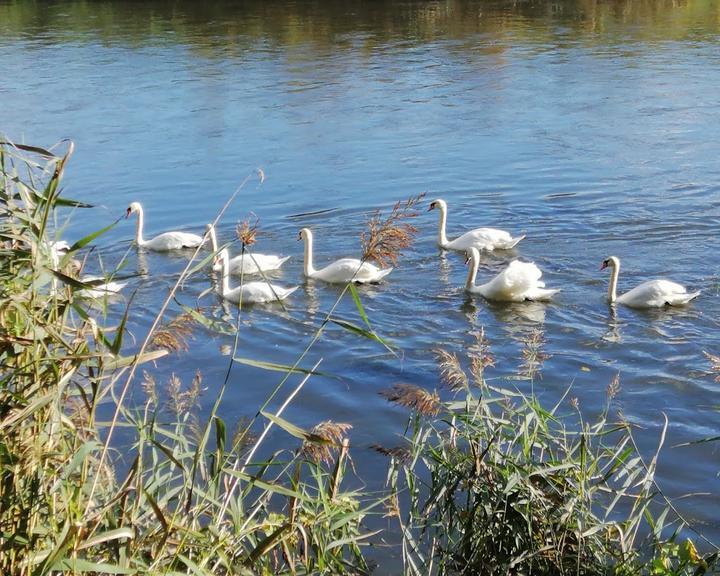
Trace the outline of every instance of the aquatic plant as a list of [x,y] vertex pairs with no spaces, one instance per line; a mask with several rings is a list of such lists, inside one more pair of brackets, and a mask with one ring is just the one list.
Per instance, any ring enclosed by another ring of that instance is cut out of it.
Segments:
[[[609,385],[606,407],[594,421],[585,421],[576,401],[566,394],[554,405],[546,408],[535,395],[491,385],[485,377],[486,368],[495,364],[482,331],[470,351],[467,370],[456,355],[445,350],[436,351],[441,387],[453,395],[449,400],[433,402],[431,410],[414,398],[439,394],[416,389],[408,385],[382,393],[389,401],[412,410],[405,446],[377,449],[392,459],[388,479],[393,506],[388,513],[394,517],[402,533],[402,550],[406,574],[701,574],[718,568],[717,552],[702,557],[690,540],[679,542],[686,525],[655,485],[654,476],[664,431],[655,456],[647,463],[635,447],[631,426],[613,414],[612,403],[619,390],[619,378]],[[536,376],[543,358],[541,334],[530,334],[518,373],[523,379]]]
[[196,253],[171,289],[140,346],[132,347],[123,342],[129,307],[116,327],[105,326],[105,306],[90,309],[78,300],[76,292],[87,286],[78,280],[70,260],[111,225],[74,243],[61,259],[54,256],[56,208],[87,206],[59,196],[62,173],[73,149],[60,156],[41,148],[0,143],[0,252],[0,363],[0,573],[20,576],[59,573],[148,574],[365,573],[368,568],[359,547],[367,536],[361,525],[370,507],[360,493],[343,490],[348,448],[345,424],[324,422],[308,432],[282,419],[282,411],[301,389],[312,370],[294,388],[277,412],[258,411],[257,420],[279,427],[298,440],[283,450],[259,452],[266,436],[241,425],[233,435],[218,414],[227,378],[206,420],[195,417],[204,382],[199,371],[187,387],[175,374],[166,379],[146,369],[138,383],[145,396],[140,405],[128,402],[138,367],[185,350],[195,324],[207,319],[191,308],[168,321],[163,319],[179,287],[195,269]]

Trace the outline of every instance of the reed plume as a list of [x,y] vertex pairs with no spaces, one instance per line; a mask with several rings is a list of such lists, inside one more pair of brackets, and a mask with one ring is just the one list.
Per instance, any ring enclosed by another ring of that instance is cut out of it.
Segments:
[[310,460],[318,463],[323,462],[329,464],[333,462],[333,451],[341,447],[342,441],[346,434],[353,426],[349,424],[330,421],[324,421],[313,427],[310,431],[309,437],[304,442],[301,449],[301,454]]
[[466,373],[462,368],[458,357],[454,354],[441,349],[436,349],[434,352],[440,370],[441,380],[445,386],[454,392],[469,389],[469,381]]
[[159,327],[153,335],[150,344],[151,347],[157,349],[163,349],[169,352],[188,351],[188,339],[192,333],[195,320],[192,314],[188,312],[184,312],[163,326]]
[[367,223],[367,228],[361,235],[361,241],[363,260],[373,260],[381,266],[389,262],[395,265],[402,251],[411,245],[417,229],[406,220],[417,217],[418,213],[415,206],[424,198],[425,192],[404,201],[398,201],[393,207],[389,215],[384,219],[378,210],[371,216]]
[[248,247],[256,243],[258,232],[259,218],[255,215],[255,221],[251,223],[249,219],[243,220],[236,228],[236,235],[244,247]]
[[390,402],[409,408],[420,414],[428,416],[434,416],[438,414],[440,410],[440,400],[437,392],[430,392],[416,385],[404,383],[395,383],[390,390],[381,391],[380,395],[384,397]]

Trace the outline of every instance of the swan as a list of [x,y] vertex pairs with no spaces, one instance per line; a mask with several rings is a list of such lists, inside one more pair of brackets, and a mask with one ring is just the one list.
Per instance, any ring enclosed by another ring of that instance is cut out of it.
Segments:
[[[229,259],[229,268],[230,274],[240,275],[245,274],[254,274],[276,270],[280,268],[291,256],[283,257],[273,255],[254,253],[251,255],[247,253]],[[218,252],[218,247],[214,224],[208,224],[207,229],[211,242],[213,252]],[[220,271],[222,267],[222,263],[218,262],[213,265],[213,271]]]
[[229,256],[226,249],[222,249],[219,253],[218,257],[221,263],[222,275],[222,281],[220,285],[220,294],[224,299],[234,303],[263,303],[286,299],[291,294],[300,287],[296,286],[289,288],[284,288],[264,282],[253,281],[245,283],[240,286],[231,289],[229,285]]
[[685,287],[677,283],[663,279],[657,279],[644,282],[624,294],[617,296],[617,283],[620,267],[620,259],[614,256],[610,256],[602,262],[600,269],[612,268],[608,294],[608,300],[610,304],[618,303],[632,308],[644,308],[685,305],[698,296],[701,292],[688,293]]
[[156,251],[165,251],[176,250],[186,248],[196,248],[204,243],[204,239],[200,235],[177,231],[166,232],[146,241],[143,237],[144,215],[142,205],[138,202],[132,202],[127,209],[126,214],[127,219],[132,213],[137,213],[137,219],[135,243],[140,247],[144,247]]
[[[127,284],[126,282],[109,281],[91,285],[90,287],[81,289],[77,293],[78,295],[85,298],[100,298],[105,296],[118,295]],[[104,280],[106,279],[101,276],[89,275],[85,275],[80,278],[80,282],[87,284]]]
[[517,260],[512,261],[506,268],[490,281],[479,286],[475,284],[480,258],[478,248],[472,247],[466,251],[466,262],[471,264],[466,281],[465,290],[473,294],[479,294],[488,300],[507,302],[519,302],[528,300],[535,301],[548,301],[561,289],[546,289],[544,283],[540,279],[543,272],[533,263],[522,262]]
[[360,284],[371,283],[377,283],[391,272],[394,268],[381,269],[371,263],[352,258],[343,258],[335,261],[320,270],[316,270],[313,266],[313,235],[310,229],[304,228],[300,230],[298,239],[304,239],[304,275],[309,278],[317,279],[329,283],[345,283],[352,282]]
[[526,236],[524,235],[514,238],[507,231],[491,228],[477,228],[469,231],[449,242],[446,235],[447,203],[441,199],[436,199],[430,203],[428,211],[438,208],[439,214],[438,246],[444,249],[465,252],[469,247],[474,247],[480,250],[490,251],[498,249],[504,250],[513,248]]
[[[80,289],[75,292],[78,296],[85,298],[99,298],[108,295],[114,295],[119,293],[127,284],[126,282],[108,281],[103,276],[91,275],[84,275],[78,278],[79,282],[86,284],[92,283],[92,285],[85,288]],[[50,259],[54,270],[58,270],[60,263],[61,256],[64,256],[70,247],[69,243],[62,241],[50,243]],[[51,289],[53,294],[57,293],[57,278],[53,275]],[[77,271],[82,264],[78,261],[73,261],[69,264]]]

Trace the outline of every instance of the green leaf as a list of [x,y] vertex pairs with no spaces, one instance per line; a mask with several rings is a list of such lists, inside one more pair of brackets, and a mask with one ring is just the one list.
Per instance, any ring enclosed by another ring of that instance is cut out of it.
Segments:
[[95,545],[114,540],[118,540],[124,538],[130,539],[134,538],[135,534],[134,530],[126,526],[127,527],[122,527],[95,534],[83,542],[79,547],[81,550]]
[[70,247],[69,252],[72,252],[82,248],[104,233],[116,226],[119,221],[119,219],[114,222],[84,237],[77,241]]
[[348,288],[352,296],[361,317],[369,329],[372,330],[368,317],[361,302],[359,295],[356,288],[353,283],[348,284]]
[[135,569],[122,567],[105,563],[93,562],[82,559],[66,559],[59,560],[50,570],[63,570],[72,573],[86,573],[109,574],[136,574],[139,572]]
[[304,441],[309,441],[313,439],[314,435],[278,416],[264,411],[259,412],[269,420],[293,436]]
[[307,374],[323,376],[337,379],[338,377],[323,372],[315,371],[283,364],[269,362],[244,358],[234,357],[233,360],[237,363],[267,370],[273,371]]
[[345,320],[334,318],[330,318],[329,320],[349,331],[382,344],[387,350],[394,354],[395,353],[392,345],[372,331],[364,329],[363,328]]

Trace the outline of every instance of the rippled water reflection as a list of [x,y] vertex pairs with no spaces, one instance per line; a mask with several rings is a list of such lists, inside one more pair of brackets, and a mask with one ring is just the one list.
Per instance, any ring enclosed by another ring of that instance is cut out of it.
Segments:
[[[570,387],[588,414],[601,409],[609,381],[620,373],[622,414],[639,426],[638,439],[647,454],[654,448],[665,412],[671,423],[659,477],[668,494],[718,493],[716,445],[675,448],[670,446],[719,433],[717,389],[702,351],[720,352],[718,321],[720,195],[718,191],[720,54],[717,49],[720,10],[714,2],[558,2],[498,3],[452,2],[294,3],[74,2],[41,4],[0,1],[0,129],[15,140],[45,145],[70,136],[78,147],[66,176],[67,195],[99,205],[90,213],[74,213],[65,235],[74,239],[121,215],[131,199],[145,203],[149,233],[176,227],[201,231],[239,184],[261,166],[268,178],[261,187],[252,176],[218,230],[228,240],[237,220],[255,212],[265,233],[256,248],[294,256],[277,279],[288,284],[300,281],[302,250],[294,238],[302,225],[315,229],[317,262],[359,253],[358,238],[369,210],[424,191],[449,201],[449,235],[484,224],[528,234],[513,255],[535,261],[545,272],[548,284],[564,288],[554,304],[490,305],[462,294],[465,269],[460,256],[437,254],[435,212],[418,218],[419,239],[384,285],[360,289],[375,328],[401,348],[399,358],[335,327],[310,351],[308,365],[322,358],[322,369],[341,379],[312,378],[286,416],[303,426],[329,418],[354,424],[355,464],[374,490],[385,462],[368,448],[374,442],[394,443],[406,417],[376,393],[401,379],[434,388],[438,384],[431,351],[439,345],[460,353],[472,343],[472,333],[484,326],[499,365],[491,372],[499,383],[529,389],[526,381],[508,380],[522,361],[522,341],[537,328],[543,330],[548,361],[534,389],[550,401]],[[257,307],[242,317],[241,356],[289,364],[298,357],[339,290],[308,282],[291,300],[287,314],[278,307]],[[621,292],[647,278],[665,274],[703,293],[688,309],[645,312],[609,308],[604,300],[608,279],[598,265],[610,253],[622,257]],[[130,251],[130,270],[139,270],[132,331],[140,338],[185,258]],[[228,336],[200,332],[188,353],[173,358],[172,370],[190,376],[201,365],[208,388],[204,406],[210,406],[226,369]],[[228,421],[253,413],[279,376],[238,365],[221,412]],[[677,504],[713,538],[720,539],[717,498],[699,494]],[[113,228],[96,249],[108,264],[118,261],[128,248],[133,223]],[[180,300],[193,306],[210,281],[201,273],[186,285]],[[485,257],[479,276],[493,275],[511,255],[498,254]],[[198,301],[217,319],[230,317],[211,294]],[[348,300],[339,309],[351,318],[354,309]]]

